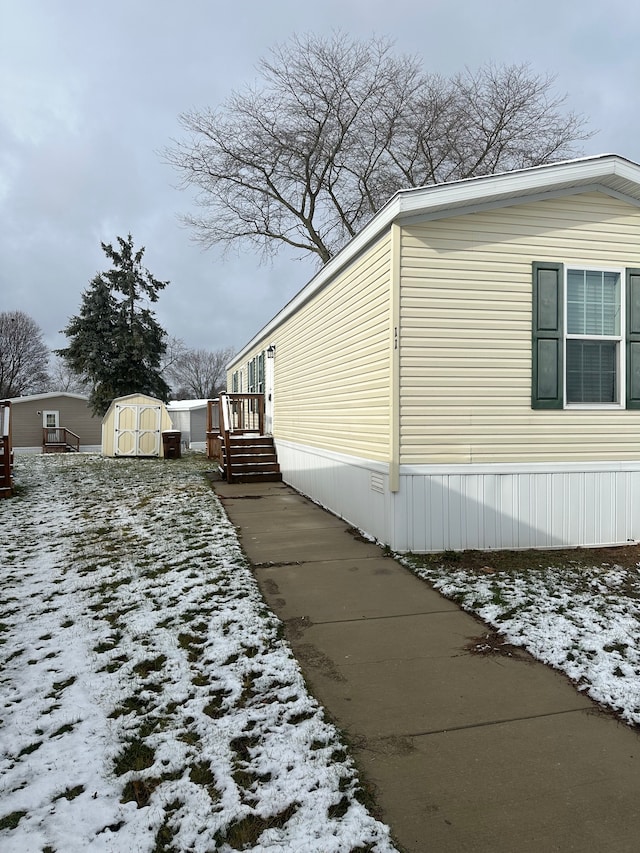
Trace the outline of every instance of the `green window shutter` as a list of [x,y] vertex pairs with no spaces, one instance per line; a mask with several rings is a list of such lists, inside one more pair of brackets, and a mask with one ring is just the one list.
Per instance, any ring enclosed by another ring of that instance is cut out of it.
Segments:
[[563,405],[563,293],[564,276],[562,264],[533,262],[533,271],[532,388],[532,409],[561,409]]
[[626,269],[626,409],[640,409],[640,269]]
[[258,356],[258,367],[257,392],[262,393],[264,392],[265,370],[265,363],[264,365],[265,355],[262,351]]

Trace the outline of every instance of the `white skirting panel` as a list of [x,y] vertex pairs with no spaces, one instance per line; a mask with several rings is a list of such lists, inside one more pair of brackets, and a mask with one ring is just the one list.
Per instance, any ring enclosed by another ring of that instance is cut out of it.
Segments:
[[569,463],[557,465],[465,466],[414,466],[401,469],[400,492],[395,496],[393,548],[400,551],[426,552],[443,550],[545,548],[623,544],[640,540],[640,463],[609,463],[580,465]]
[[275,439],[277,455],[284,481],[313,500],[384,544],[390,544],[391,498],[388,488],[388,468],[386,464],[280,440]]
[[640,541],[640,462],[497,465],[457,465],[401,466],[399,492],[389,493],[387,464],[276,440],[278,457],[285,482],[396,551],[435,552],[446,550],[547,548],[608,545]]

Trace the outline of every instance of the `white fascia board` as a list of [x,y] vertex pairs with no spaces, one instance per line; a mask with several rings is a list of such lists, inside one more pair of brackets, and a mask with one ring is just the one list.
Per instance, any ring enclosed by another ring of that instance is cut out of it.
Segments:
[[602,155],[597,157],[569,161],[518,171],[473,178],[449,184],[443,184],[412,190],[402,190],[396,195],[400,200],[400,216],[432,212],[439,209],[444,210],[516,197],[526,198],[541,193],[549,194],[562,189],[583,189],[589,185],[615,186],[620,180],[635,184],[640,198],[640,166],[614,155]]
[[[540,195],[600,188],[619,193],[633,201],[640,200],[640,165],[614,154],[603,154],[515,171],[470,178],[454,182],[398,191],[354,238],[333,258],[241,349],[227,366],[228,371],[242,362],[247,354],[263,340],[268,346],[269,338],[281,323],[293,314],[369,245],[377,239],[395,221],[420,218],[433,219],[506,203],[516,203],[518,199],[527,200]],[[633,195],[621,188],[624,182],[633,185]]]

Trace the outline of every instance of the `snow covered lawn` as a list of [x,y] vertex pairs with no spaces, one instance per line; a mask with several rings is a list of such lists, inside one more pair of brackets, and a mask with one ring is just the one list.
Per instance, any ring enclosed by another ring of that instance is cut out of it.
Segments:
[[[525,648],[537,658],[566,673],[576,686],[598,702],[608,707],[629,724],[640,725],[640,570],[637,562],[640,552],[636,546],[618,549],[542,552],[469,552],[436,556],[405,556],[403,562],[442,593],[495,628],[501,637],[486,636],[486,651],[498,650],[501,643]],[[625,565],[618,565],[615,560],[623,560]]]
[[365,810],[353,765],[321,707],[307,693],[298,667],[281,635],[281,625],[264,604],[226,516],[203,475],[209,466],[203,456],[189,456],[179,461],[106,459],[96,455],[16,456],[17,498],[0,502],[0,849],[5,853],[54,853],[254,850],[316,852],[394,851],[386,829]]

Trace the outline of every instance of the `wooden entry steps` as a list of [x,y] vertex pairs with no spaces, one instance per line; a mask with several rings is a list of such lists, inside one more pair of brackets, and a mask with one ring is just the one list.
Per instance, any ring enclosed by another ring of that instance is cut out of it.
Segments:
[[[231,434],[229,437],[231,461],[231,482],[280,482],[282,477],[277,459],[274,442],[271,436],[248,434]],[[224,441],[221,441],[221,454],[220,473],[227,479],[227,454]]]

